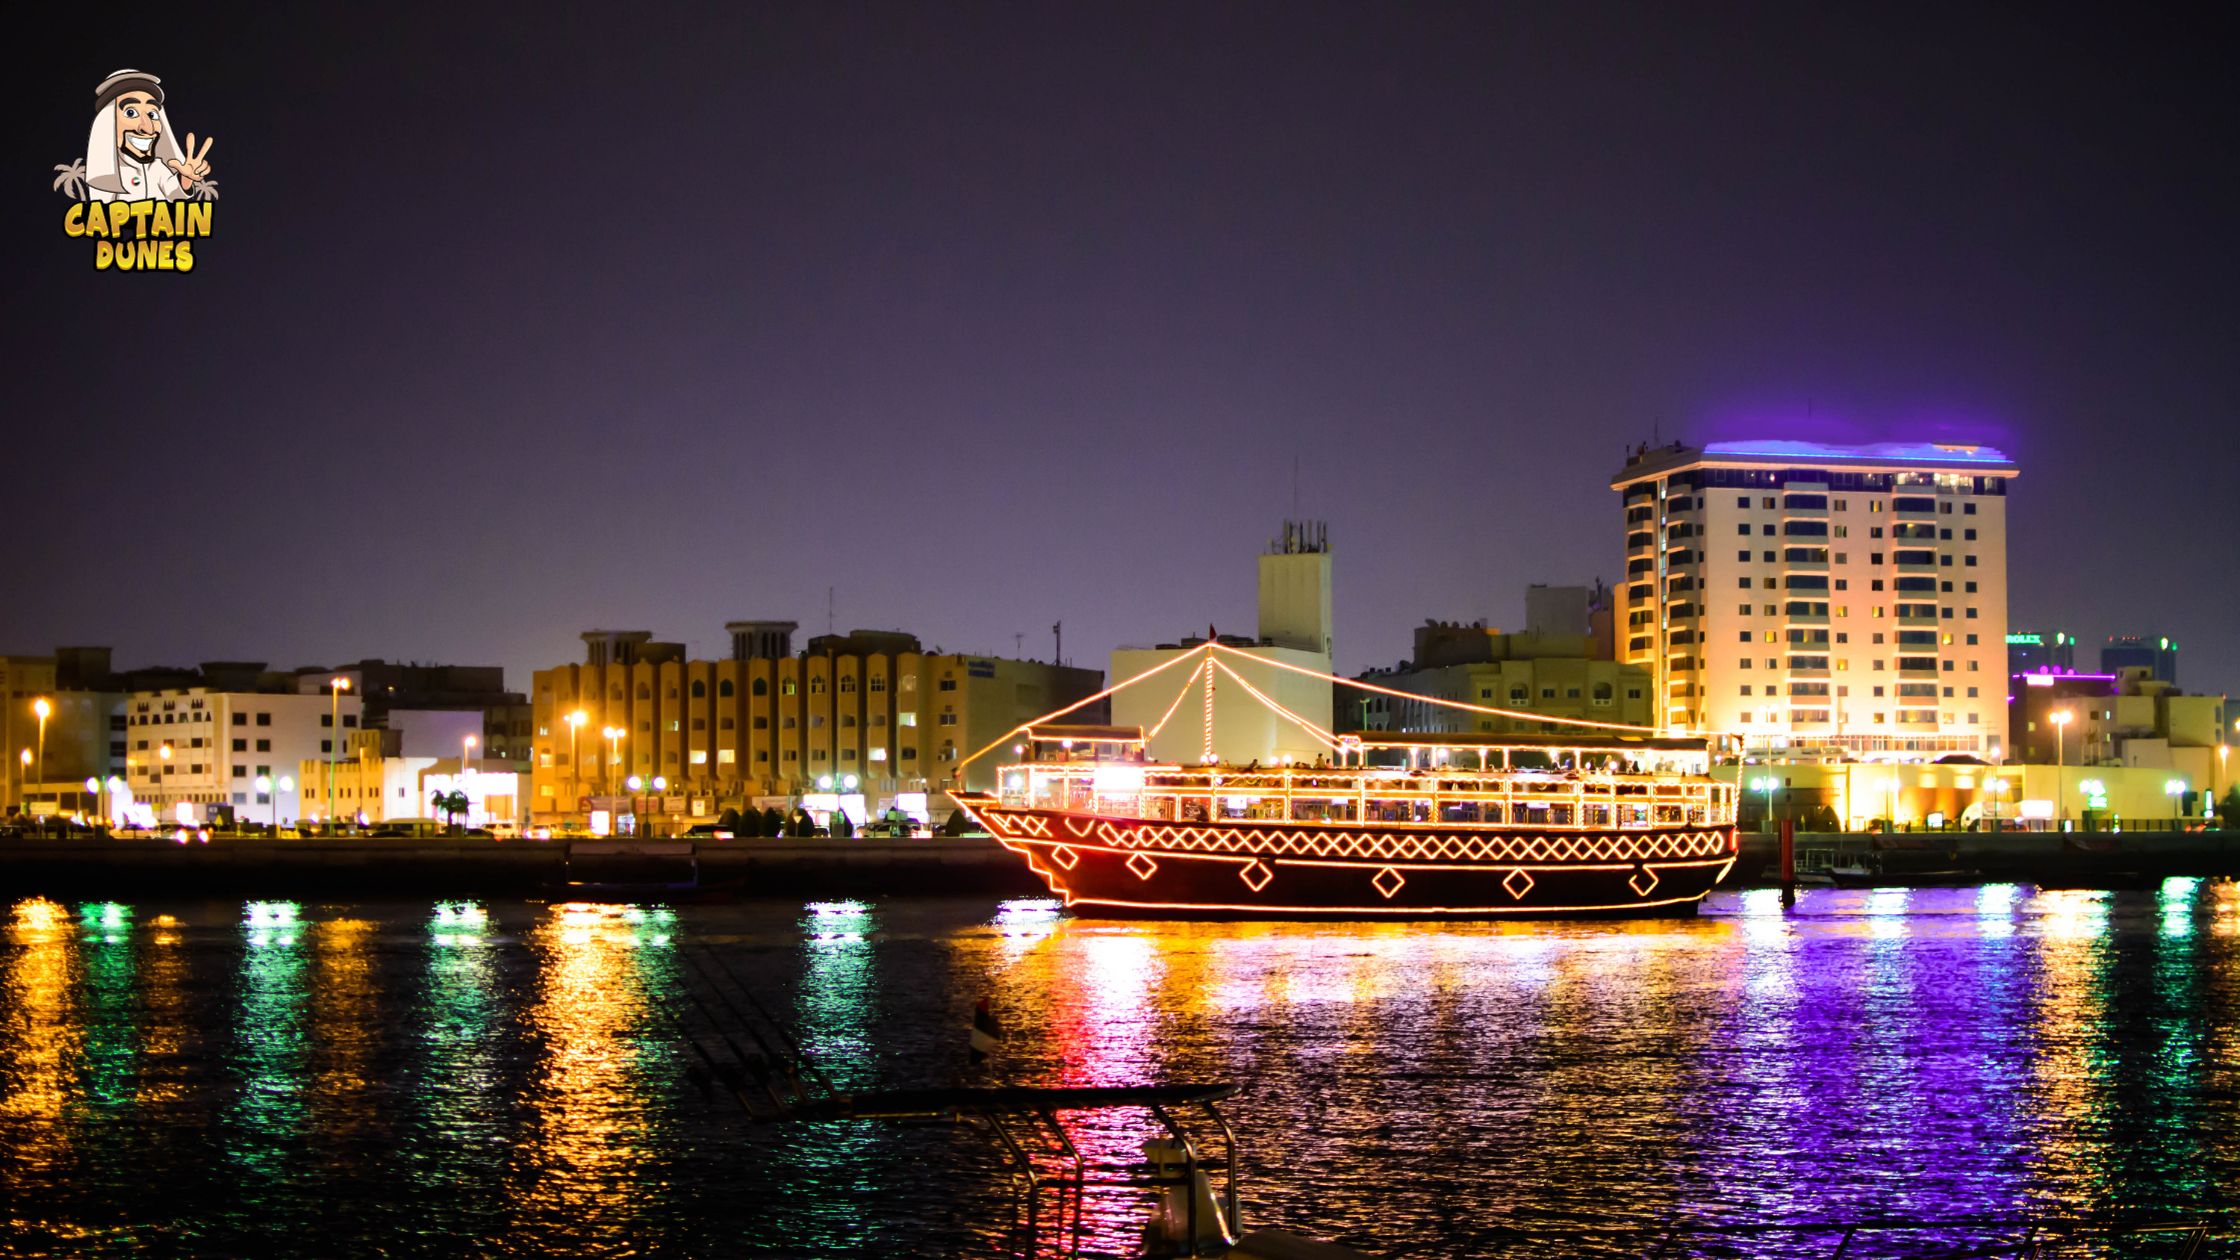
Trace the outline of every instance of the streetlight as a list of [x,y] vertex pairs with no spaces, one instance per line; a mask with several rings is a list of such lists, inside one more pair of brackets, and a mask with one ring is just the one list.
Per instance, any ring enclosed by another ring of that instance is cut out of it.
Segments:
[[108,805],[105,811],[111,826],[115,827],[120,821],[116,798],[127,792],[128,784],[124,778],[112,775],[106,781],[105,785],[108,795]]
[[2073,712],[2063,708],[2049,714],[2049,721],[2056,727],[2057,767],[2056,798],[2059,802],[2059,819],[2066,822],[2065,763],[2065,730],[2072,720]]
[[570,730],[570,765],[571,796],[580,796],[581,774],[578,736],[581,728],[588,720],[588,715],[583,709],[579,708],[567,714],[564,719]]
[[626,729],[619,726],[603,727],[602,734],[608,744],[608,771],[600,777],[602,788],[606,788],[611,782],[611,777],[619,772],[619,741],[626,733]]
[[43,696],[34,700],[32,708],[38,722],[37,745],[37,779],[44,783],[44,732],[47,721],[53,710],[50,700]]
[[334,821],[334,794],[336,771],[336,758],[341,748],[339,714],[339,697],[342,691],[349,689],[351,681],[343,675],[330,679],[330,727],[329,754],[326,764],[327,797],[325,816],[326,825],[331,831]]
[[1763,830],[1772,830],[1774,793],[1781,783],[1777,777],[1768,775],[1754,778],[1749,783],[1750,789],[1764,792],[1766,799],[1766,818]]
[[276,780],[268,775],[258,775],[254,781],[256,790],[267,797],[270,808],[270,820],[274,838],[278,838],[278,793],[294,789],[295,784],[291,777],[283,775]]
[[[469,761],[473,751],[479,744],[479,737],[473,734],[466,734],[462,741],[462,755],[459,791],[463,794],[467,793],[471,777]],[[471,811],[468,819],[471,824]]]
[[2166,796],[2171,798],[2173,818],[2183,819],[2182,797],[2187,790],[2185,780],[2178,778],[2167,779],[2163,789]]
[[23,811],[26,816],[30,814],[28,803],[28,788],[32,780],[31,767],[33,756],[32,750],[28,747],[21,750],[19,754],[19,762],[22,768],[20,777],[21,783],[19,798],[23,806]]
[[84,780],[82,785],[87,795],[87,802],[81,813],[81,822],[90,828],[95,803],[98,799],[100,781],[97,777],[89,776]]

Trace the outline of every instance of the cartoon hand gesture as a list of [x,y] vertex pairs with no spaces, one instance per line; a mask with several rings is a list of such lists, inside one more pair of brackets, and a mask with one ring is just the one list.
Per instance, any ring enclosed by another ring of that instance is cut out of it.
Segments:
[[166,164],[179,178],[182,189],[191,189],[196,182],[206,177],[210,169],[207,157],[215,139],[207,139],[202,142],[200,152],[196,151],[196,135],[191,132],[187,134],[182,159],[167,159]]

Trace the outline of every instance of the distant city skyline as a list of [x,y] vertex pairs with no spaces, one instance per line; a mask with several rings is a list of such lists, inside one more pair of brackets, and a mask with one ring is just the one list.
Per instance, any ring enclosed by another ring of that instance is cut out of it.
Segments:
[[[37,58],[6,151],[24,186],[0,203],[15,253],[10,507],[0,651],[107,642],[126,666],[251,656],[284,667],[377,657],[505,665],[511,679],[573,656],[582,629],[637,626],[712,651],[727,619],[778,616],[825,628],[898,627],[948,649],[1046,657],[1059,619],[1071,659],[1253,619],[1253,557],[1287,515],[1331,522],[1339,669],[1392,664],[1425,617],[1519,621],[1527,584],[1615,581],[1624,564],[1608,477],[1643,440],[1988,441],[2014,457],[2010,623],[2178,639],[2189,690],[2234,689],[2240,636],[2230,609],[2240,256],[2221,244],[2240,205],[2240,124],[2221,47],[2177,26],[1987,8],[1938,14],[1935,39],[1886,11],[1155,6],[967,10],[711,7],[558,19],[530,10],[295,16],[284,48],[174,9],[24,33]],[[191,274],[96,274],[43,181],[83,143],[93,85],[123,65],[161,75],[177,122],[220,141],[208,159],[225,192]]]

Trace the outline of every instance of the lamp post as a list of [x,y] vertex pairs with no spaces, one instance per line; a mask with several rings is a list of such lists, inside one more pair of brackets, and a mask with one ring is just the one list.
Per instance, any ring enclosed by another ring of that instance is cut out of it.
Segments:
[[53,706],[48,698],[43,696],[34,700],[32,708],[37,720],[37,780],[44,784],[44,732],[47,721],[53,710]]
[[2182,821],[2183,817],[2182,799],[2187,786],[2184,780],[2179,778],[2167,779],[2164,785],[2164,794],[2171,800],[2172,817]]
[[93,825],[92,821],[95,805],[99,797],[100,781],[97,777],[89,776],[83,782],[82,786],[86,794],[86,803],[81,812],[81,822],[89,828]]
[[350,687],[350,680],[345,676],[336,676],[330,680],[330,727],[329,754],[326,764],[326,799],[325,822],[327,829],[331,832],[334,825],[334,797],[336,770],[336,759],[341,747],[339,716],[339,695]]
[[470,809],[468,822],[471,826],[471,795],[468,791],[471,773],[469,766],[469,760],[474,750],[479,744],[479,738],[471,733],[463,736],[459,792],[469,796]]
[[1751,789],[1761,791],[1765,794],[1766,812],[1760,831],[1771,831],[1773,823],[1774,794],[1780,783],[1779,778],[1768,775],[1754,778],[1748,783]]
[[116,827],[120,820],[116,798],[127,791],[128,784],[124,778],[112,775],[107,780],[105,785],[108,798],[105,813],[112,828]]
[[639,834],[639,794],[645,785],[642,777],[634,774],[627,778],[625,784],[631,796],[631,810],[632,826],[631,831],[633,835]]
[[603,790],[610,790],[614,775],[619,775],[619,742],[626,732],[624,728],[617,726],[603,727],[602,734],[608,745],[606,771],[601,777],[601,786]]
[[278,796],[281,791],[290,790],[294,787],[292,779],[284,775],[275,780],[270,775],[258,775],[254,781],[256,789],[260,794],[266,795],[270,811],[270,823],[274,838],[278,838]]
[[579,796],[582,777],[580,762],[579,735],[581,727],[589,720],[587,713],[579,708],[566,715],[565,721],[570,731],[570,762],[571,796]]
[[2229,780],[2227,774],[2227,760],[2229,752],[2229,744],[2220,742],[2217,751],[2218,758],[2216,779],[2211,794],[2211,804],[2204,809],[2205,816],[2211,815],[2221,803],[2221,797]]
[[2065,764],[2065,731],[2074,716],[2070,710],[2062,709],[2050,713],[2048,719],[2056,728],[2057,768],[2056,797],[2059,803],[2058,818],[2062,823],[2066,821]]
[[28,789],[32,779],[31,767],[33,758],[32,750],[27,747],[19,751],[19,763],[21,767],[19,798],[25,816],[30,817],[28,802]]

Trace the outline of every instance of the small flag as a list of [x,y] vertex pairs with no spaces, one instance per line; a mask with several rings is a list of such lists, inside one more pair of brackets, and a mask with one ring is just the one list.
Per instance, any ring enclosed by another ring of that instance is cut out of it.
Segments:
[[992,1014],[989,998],[983,997],[976,1002],[970,1038],[970,1063],[975,1066],[983,1064],[999,1050],[1003,1035],[1000,1026]]

